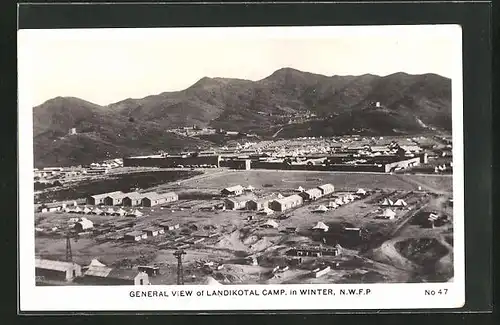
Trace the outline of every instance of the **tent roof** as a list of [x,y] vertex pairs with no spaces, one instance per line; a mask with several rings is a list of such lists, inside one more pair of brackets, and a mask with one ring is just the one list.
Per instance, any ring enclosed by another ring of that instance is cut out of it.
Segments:
[[393,205],[393,201],[389,199],[385,198],[382,204],[383,205]]
[[394,205],[399,206],[406,206],[407,204],[404,200],[400,199],[398,199],[394,204]]
[[81,225],[83,229],[85,229],[92,228],[93,226],[93,225],[92,221],[91,221],[87,219],[82,219],[81,221],[77,222],[77,223]]
[[275,221],[270,219],[266,221],[265,225],[267,225],[271,226],[275,228],[278,227],[278,223]]
[[318,206],[315,210],[316,211],[326,211],[329,209],[326,207],[327,206],[322,205]]
[[321,229],[328,230],[329,227],[322,222],[318,222],[313,228],[314,229]]
[[101,267],[105,267],[106,265],[102,263],[95,258],[93,259],[92,260],[88,266],[90,267],[93,266]]
[[385,209],[383,215],[386,216],[394,216],[396,214],[393,210],[389,209]]

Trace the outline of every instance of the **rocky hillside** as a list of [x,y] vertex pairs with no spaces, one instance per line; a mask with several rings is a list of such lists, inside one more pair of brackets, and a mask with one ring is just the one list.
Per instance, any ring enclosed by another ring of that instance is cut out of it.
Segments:
[[[304,72],[289,68],[282,68],[264,79],[256,81],[222,78],[203,78],[185,90],[158,94],[139,99],[128,99],[106,106],[100,106],[77,98],[67,97],[56,97],[33,109],[35,161],[37,165],[83,163],[97,159],[162,150],[181,150],[185,148],[202,148],[210,146],[211,142],[189,137],[185,137],[166,132],[166,129],[185,126],[208,126],[267,135],[276,134],[280,137],[287,137],[321,135],[325,136],[351,133],[374,134],[415,133],[432,130],[451,130],[451,80],[434,74],[416,75],[398,73],[383,77],[368,74],[359,76],[327,76]],[[78,130],[78,135],[68,136],[68,130],[74,127]],[[375,102],[381,102],[380,107],[376,107]]]

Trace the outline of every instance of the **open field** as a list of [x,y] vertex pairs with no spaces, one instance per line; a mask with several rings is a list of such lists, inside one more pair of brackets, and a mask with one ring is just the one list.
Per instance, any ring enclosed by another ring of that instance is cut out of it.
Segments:
[[158,184],[189,178],[202,173],[195,171],[174,171],[156,170],[158,171],[138,172],[134,173],[114,174],[94,178],[91,180],[85,180],[52,190],[50,190],[37,194],[37,200],[41,202],[50,202],[54,200],[59,201],[72,200],[80,198],[84,198],[89,195],[110,192],[119,190],[127,192],[134,188],[144,189],[152,187]]
[[[202,283],[208,275],[225,284],[286,283],[349,283],[438,281],[447,280],[453,276],[451,248],[453,243],[451,223],[432,229],[424,228],[412,221],[419,212],[436,211],[452,216],[452,209],[446,203],[451,194],[451,177],[433,176],[289,171],[240,171],[218,170],[152,187],[156,190],[175,190],[181,200],[159,206],[138,208],[145,214],[140,218],[128,217],[86,215],[94,224],[95,231],[72,240],[73,259],[84,266],[95,258],[108,265],[120,267],[132,267],[146,264],[159,266],[162,274],[151,279],[153,284],[176,284],[176,260],[172,252],[180,245],[185,245],[184,276],[186,283]],[[282,213],[277,212],[267,216],[244,210],[204,210],[200,209],[223,202],[219,192],[222,188],[237,184],[254,186],[257,197],[278,192],[284,195],[292,194],[297,187],[311,188],[326,183],[332,183],[337,188],[333,194]],[[36,227],[45,230],[37,233],[35,243],[37,256],[58,259],[65,258],[65,232],[68,227],[68,220],[79,215],[60,212],[35,214]],[[320,245],[332,247],[339,243],[343,251],[339,256],[303,257],[299,263],[286,253],[292,247],[301,244]],[[157,236],[130,243],[119,239],[127,232],[158,226],[162,222],[180,225],[179,229],[171,230]],[[365,196],[359,196],[353,201],[322,213],[313,212],[320,205],[326,205],[343,196],[362,187],[370,192]],[[385,197],[395,201],[400,198],[408,203],[407,207],[393,208],[395,219],[383,219],[379,217],[386,208],[380,205]],[[310,277],[313,268],[330,265],[332,270],[320,278]],[[343,227],[360,227],[365,233],[362,237],[353,237],[342,232]],[[330,227],[326,233],[318,233],[310,230],[319,220]],[[217,235],[196,243],[192,240],[200,233],[213,233]],[[278,222],[278,229],[266,229],[261,226],[269,219]],[[273,274],[272,269],[280,265],[290,265],[288,271]],[[248,257],[255,257],[259,264],[248,264]],[[206,261],[222,267],[206,267]],[[250,215],[254,220],[247,220]]]
[[181,191],[187,189],[193,189],[219,191],[223,188],[228,186],[239,185],[246,186],[251,185],[257,188],[262,188],[270,190],[293,190],[301,186],[307,189],[313,187],[328,183],[334,184],[336,190],[343,191],[354,191],[360,188],[381,189],[417,190],[420,185],[431,187],[437,191],[452,191],[452,178],[449,176],[431,175],[427,176],[415,175],[396,175],[377,173],[320,172],[312,171],[259,170],[239,171],[231,170],[221,173],[213,173],[201,179],[188,179],[184,181],[179,185],[174,183],[160,186],[158,188]]

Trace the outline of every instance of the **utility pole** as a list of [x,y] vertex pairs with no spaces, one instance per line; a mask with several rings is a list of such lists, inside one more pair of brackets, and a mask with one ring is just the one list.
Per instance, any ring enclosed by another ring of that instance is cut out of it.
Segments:
[[67,262],[71,262],[73,261],[72,257],[71,240],[70,232],[68,231],[66,234],[66,260]]
[[178,250],[174,252],[174,256],[176,257],[178,262],[177,269],[177,285],[184,285],[183,275],[182,256],[186,254],[187,253],[183,250]]
[[66,233],[66,261],[69,262],[73,262],[72,253],[71,242],[72,237],[76,243],[78,240],[78,234],[69,229]]

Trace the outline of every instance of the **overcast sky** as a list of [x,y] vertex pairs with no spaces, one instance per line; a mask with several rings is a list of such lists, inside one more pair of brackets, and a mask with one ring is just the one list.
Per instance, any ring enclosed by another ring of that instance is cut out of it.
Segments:
[[279,68],[290,67],[304,71],[328,75],[358,75],[370,73],[382,76],[401,71],[413,74],[434,73],[451,78],[453,74],[453,58],[461,55],[456,46],[461,36],[459,27],[450,25],[414,27],[407,26],[375,27],[279,28],[153,29],[25,30],[19,31],[19,69],[24,71],[20,92],[29,91],[33,105],[38,105],[51,98],[59,96],[75,96],[104,106],[127,98],[140,98],[158,93],[185,89],[203,77],[225,77],[258,80],[266,77]]

